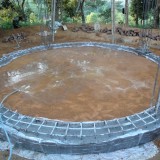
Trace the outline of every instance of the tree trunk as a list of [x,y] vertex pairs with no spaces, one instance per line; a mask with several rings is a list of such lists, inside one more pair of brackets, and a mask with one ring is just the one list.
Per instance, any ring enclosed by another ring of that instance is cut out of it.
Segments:
[[54,27],[55,25],[55,19],[56,5],[56,0],[52,0],[51,7],[51,24],[52,38],[52,39],[54,43],[55,33]]
[[26,21],[26,17],[24,9],[25,0],[23,0],[22,3],[21,8],[22,6],[22,17],[24,18],[21,18],[25,21]]
[[139,25],[138,20],[139,22],[138,15],[136,15],[135,20],[136,26],[138,26]]
[[115,43],[115,0],[110,1],[112,2],[111,14],[112,22],[112,43]]
[[81,13],[82,23],[85,24],[85,20],[84,9],[84,1],[86,0],[82,0],[80,3],[80,9]]
[[63,0],[60,0],[60,21],[64,20],[63,19]]
[[23,11],[24,9],[25,0],[23,0],[22,2],[22,6],[21,4]]
[[16,1],[18,6],[20,10],[19,14],[18,12],[19,16],[19,20],[25,21],[26,20],[26,16],[24,10],[24,8],[25,0],[22,1],[22,2],[19,0]]
[[56,3],[56,7],[55,16],[55,20],[58,21],[60,20],[60,9],[61,1],[63,0],[57,0]]
[[127,28],[128,26],[128,0],[125,0],[125,24]]

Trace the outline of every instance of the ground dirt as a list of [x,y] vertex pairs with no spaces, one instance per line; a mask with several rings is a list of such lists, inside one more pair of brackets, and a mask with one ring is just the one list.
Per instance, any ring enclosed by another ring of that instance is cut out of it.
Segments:
[[[0,152],[0,160],[8,160],[9,152],[7,151],[2,151],[4,152]],[[13,155],[12,158],[12,160],[28,160],[26,158],[20,157],[16,155]]]
[[[45,117],[47,114],[49,119],[50,118],[79,121],[81,120],[110,119],[117,117],[125,116],[137,112],[141,111],[148,106],[150,97],[156,69],[156,66],[152,63],[143,58],[131,55],[129,56],[121,56],[121,61],[114,57],[110,56],[110,63],[105,64],[105,58],[109,57],[104,57],[104,61],[100,60],[98,65],[96,62],[92,68],[103,63],[103,67],[111,67],[114,63],[114,72],[108,72],[108,76],[112,77],[111,82],[107,82],[112,88],[126,89],[127,87],[131,88],[121,96],[121,94],[117,92],[113,92],[108,99],[104,100],[101,95],[104,94],[103,90],[104,86],[100,84],[102,84],[101,78],[108,78],[101,75],[97,78],[93,70],[90,73],[90,82],[88,84],[82,77],[80,82],[86,82],[81,84],[83,88],[89,86],[87,92],[72,92],[68,97],[68,99],[63,99],[61,104],[64,108],[58,109],[59,103],[53,105],[55,107],[57,106],[58,113],[51,112],[50,115],[43,109],[47,102],[53,99],[44,93],[42,94],[37,94],[38,97],[34,97],[34,102],[29,110],[33,112],[34,108],[40,107],[42,112],[40,112],[33,114],[28,113],[27,110],[21,107],[25,102],[29,100],[29,106],[31,106],[31,102],[33,102],[33,100],[30,95],[25,101],[18,101],[21,102],[15,106],[18,108],[12,108],[26,114]],[[24,32],[26,35],[26,39],[20,42],[20,49],[29,48],[38,45],[42,44],[41,38],[39,35],[40,30],[40,26],[34,26],[30,27],[23,27],[13,30],[0,30],[0,57],[7,53],[17,50],[17,45],[15,41],[7,42],[2,44],[2,40],[6,37],[17,33]],[[112,36],[105,33],[87,33],[82,31],[76,32],[71,31],[74,26],[67,24],[68,30],[64,31],[60,28],[57,32],[55,36],[55,43],[62,42],[88,41],[107,42],[111,42]],[[38,53],[33,56],[29,56],[21,57],[23,64],[16,60],[12,63],[0,70],[0,74],[4,76],[3,79],[4,80],[8,79],[8,84],[5,84],[2,78],[0,82],[1,92],[3,89],[3,93],[1,94],[1,98],[9,91],[8,87],[3,87],[9,85],[9,76],[6,78],[5,73],[7,70],[9,74],[15,66],[15,70],[23,71],[23,73],[27,72],[27,63],[33,59],[39,62],[43,60],[50,64],[50,68],[54,67],[54,64],[49,60],[56,57],[48,57],[51,51],[47,51],[44,56]],[[140,43],[138,37],[133,37],[116,35],[116,43],[129,46],[138,47]],[[80,105],[75,108],[79,108],[87,101],[86,94],[92,96],[87,98],[88,100],[97,99],[97,102],[90,103],[85,109],[84,107],[86,113],[79,114],[79,116],[70,116],[72,112],[76,115],[82,111],[80,110],[72,111],[76,103]],[[150,43],[151,51],[160,56],[160,41],[153,41],[153,39]],[[122,79],[122,74],[126,74],[124,73],[128,72],[127,78],[129,74],[133,78],[135,78],[134,82],[142,82],[138,84],[136,84],[141,86],[138,90],[130,86],[134,85],[124,77],[124,75]],[[44,86],[46,79],[42,78],[44,74],[40,77],[33,77],[35,78],[39,78],[41,85],[40,87],[37,86],[32,92],[39,92]],[[99,105],[103,100],[111,106],[115,106],[108,112],[105,107],[106,112],[103,112],[103,108],[104,104]],[[11,106],[15,103],[16,99],[19,100],[25,95],[20,94],[15,97],[6,103]],[[98,58],[99,51],[102,57],[103,55],[103,49],[97,51],[93,57],[88,58],[88,62],[93,61]],[[63,109],[68,106],[65,106],[66,102],[73,106],[67,114],[61,114]],[[92,95],[94,88],[94,87],[98,80],[99,80],[96,90],[102,90],[97,95]],[[40,97],[44,97],[45,94],[47,99],[48,98],[46,102],[42,103],[39,101],[35,101],[35,99],[40,99]],[[93,116],[89,115],[90,107],[95,103],[97,111],[92,109]],[[64,60],[63,49],[59,50],[62,53],[60,57],[61,61],[68,65],[68,62]],[[73,50],[65,49],[65,51],[71,52],[76,52],[78,53],[83,52],[74,48]],[[84,48],[82,49],[87,53],[91,53],[94,49]],[[0,159],[5,159],[3,155],[7,155],[7,151],[2,153]],[[60,94],[65,92],[66,88],[62,87]],[[128,60],[132,57],[134,63],[130,63]],[[60,78],[64,77],[69,71],[66,71],[66,73],[62,74]],[[68,66],[67,70],[68,69],[76,67],[73,63],[73,66]],[[153,30],[153,34],[159,34],[157,30]],[[32,78],[28,79],[28,82],[34,83]],[[118,102],[121,100],[122,102],[115,105],[115,101]],[[76,73],[81,74],[77,67]],[[54,70],[49,70],[47,76],[53,71]],[[130,71],[128,71],[127,65],[130,65]],[[71,81],[67,81],[68,85],[70,85]],[[19,160],[19,157],[15,157],[16,160]],[[125,55],[122,53],[117,53],[120,55]],[[38,59],[38,55],[40,55],[41,59]],[[77,95],[79,95],[79,99],[76,99]],[[125,109],[124,104],[128,104]],[[159,156],[153,160],[158,160]],[[116,84],[121,84],[121,88],[120,87]],[[111,88],[108,86],[108,92]],[[81,61],[84,57],[80,57]],[[95,81],[91,81],[92,77]],[[53,83],[53,79],[51,79],[51,83]],[[78,82],[74,81],[74,85]],[[157,140],[155,144],[159,144]],[[21,82],[26,82],[26,78],[25,80]],[[49,103],[48,106],[52,106]],[[72,58],[75,54],[73,53]],[[54,92],[52,90],[50,93]],[[47,81],[49,78],[47,77]]]

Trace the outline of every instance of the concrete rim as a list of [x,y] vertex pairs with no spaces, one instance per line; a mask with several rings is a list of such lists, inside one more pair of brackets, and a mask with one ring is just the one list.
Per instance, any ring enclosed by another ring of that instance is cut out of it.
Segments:
[[[52,120],[44,118],[37,118],[23,115],[8,109],[3,105],[0,109],[0,113],[2,116],[3,122],[10,136],[12,142],[15,146],[25,148],[30,150],[39,151],[44,153],[67,154],[82,154],[101,153],[115,151],[121,149],[128,148],[143,144],[153,140],[158,137],[160,130],[160,120],[159,115],[155,111],[155,106],[151,107],[139,113],[132,115],[116,119],[110,120],[82,122],[68,122],[56,120]],[[160,58],[152,53],[151,52],[145,53],[141,50],[130,47],[113,44],[106,43],[88,42],[72,42],[68,43],[62,43],[49,45],[51,49],[71,47],[81,47],[85,46],[106,48],[116,50],[120,50],[124,51],[144,57],[158,64]],[[4,66],[12,61],[17,58],[24,55],[33,53],[36,51],[41,51],[49,49],[45,46],[37,46],[29,49],[15,51],[3,56],[0,60],[0,67]],[[4,132],[2,127],[0,124],[0,138],[5,140]]]

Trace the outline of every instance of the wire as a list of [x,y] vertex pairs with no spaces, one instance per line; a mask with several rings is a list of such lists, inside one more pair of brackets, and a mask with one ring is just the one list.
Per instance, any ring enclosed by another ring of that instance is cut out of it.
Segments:
[[1,124],[6,136],[7,140],[9,144],[9,148],[10,152],[9,155],[8,160],[11,160],[12,154],[12,145],[8,134],[5,128],[5,125],[3,123],[2,117],[0,113],[0,120]]
[[[9,144],[9,148],[10,152],[9,155],[8,160],[11,160],[12,156],[12,144],[9,137],[8,133],[2,119],[2,114],[0,114],[0,120],[3,131],[4,130],[7,140]],[[3,102],[10,96],[15,93],[19,91],[20,90],[14,90],[14,91],[10,93],[4,97],[0,104],[0,108],[2,108]]]

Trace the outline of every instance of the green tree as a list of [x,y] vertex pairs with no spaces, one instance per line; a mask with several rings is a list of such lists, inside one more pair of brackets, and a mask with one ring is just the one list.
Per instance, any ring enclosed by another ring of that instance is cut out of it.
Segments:
[[[131,16],[133,16],[135,20],[137,26],[140,19],[142,21],[147,20],[152,17],[154,18],[154,24],[157,27],[159,26],[159,22],[160,6],[160,0],[132,0],[131,3],[130,12],[131,10]],[[152,24],[151,23],[150,21],[150,24],[151,25],[154,25]]]
[[133,17],[134,17],[135,22],[138,27],[139,21],[139,19],[142,19],[143,9],[143,4],[142,0],[132,0],[131,3],[130,11],[132,16]]
[[76,15],[76,11],[77,1],[75,0],[63,0],[63,9],[66,15],[67,15],[71,18],[72,18]]
[[[154,12],[155,10],[154,15],[154,26],[155,28],[159,28],[160,22],[160,0],[157,0],[155,3]],[[156,4],[156,2],[157,2],[157,3]]]
[[94,23],[98,21],[99,14],[94,12],[91,12],[88,16],[87,14],[86,21],[88,23]]
[[87,16],[87,23],[90,19],[92,21],[93,18],[94,20],[96,15],[96,17],[98,16],[98,18],[96,18],[99,21],[103,22],[107,22],[111,21],[111,4],[110,0],[103,1],[101,0],[87,0],[85,3],[85,13]]
[[78,3],[77,11],[81,11],[79,12],[82,20],[82,23],[85,24],[85,19],[84,8],[85,0],[79,0]]
[[107,8],[107,9],[103,11],[100,15],[102,18],[103,16],[104,21],[107,23],[111,22],[111,8]]
[[13,10],[13,4],[14,3],[10,2],[10,0],[2,0],[1,4],[1,8],[0,9],[6,8],[4,9],[12,8]]
[[[63,4],[64,3],[66,3],[66,0],[56,0],[55,14],[55,20],[58,21],[61,19],[60,15],[61,17],[62,8],[64,7]],[[50,13],[51,9],[51,3],[54,1],[52,0],[44,0],[45,5],[48,7],[48,10]]]
[[14,3],[15,4],[14,7],[15,11],[17,12],[19,16],[19,20],[24,21],[26,20],[26,15],[24,10],[25,2],[27,0],[15,0]]
[[0,9],[4,9],[5,8],[6,9],[11,8],[12,10],[12,12],[17,12],[18,14],[19,19],[21,20],[25,20],[26,17],[24,9],[25,4],[26,0],[2,0],[1,4],[2,8]]
[[14,18],[14,17],[18,15],[15,11],[14,13],[11,8],[6,8],[8,9],[5,8],[3,9],[1,9],[0,12],[0,27],[2,27],[6,29],[12,28],[12,22]]
[[[102,6],[101,7],[100,12],[100,16],[103,20],[104,18],[104,22],[108,23],[111,22],[111,1],[109,0],[107,2],[106,0]],[[122,5],[122,1],[117,1],[115,5],[116,12],[116,16],[117,20],[116,18],[116,22],[117,21],[121,20],[119,18],[118,20],[119,16],[118,18],[117,17],[117,14],[118,16],[120,12],[121,13],[123,6]]]

